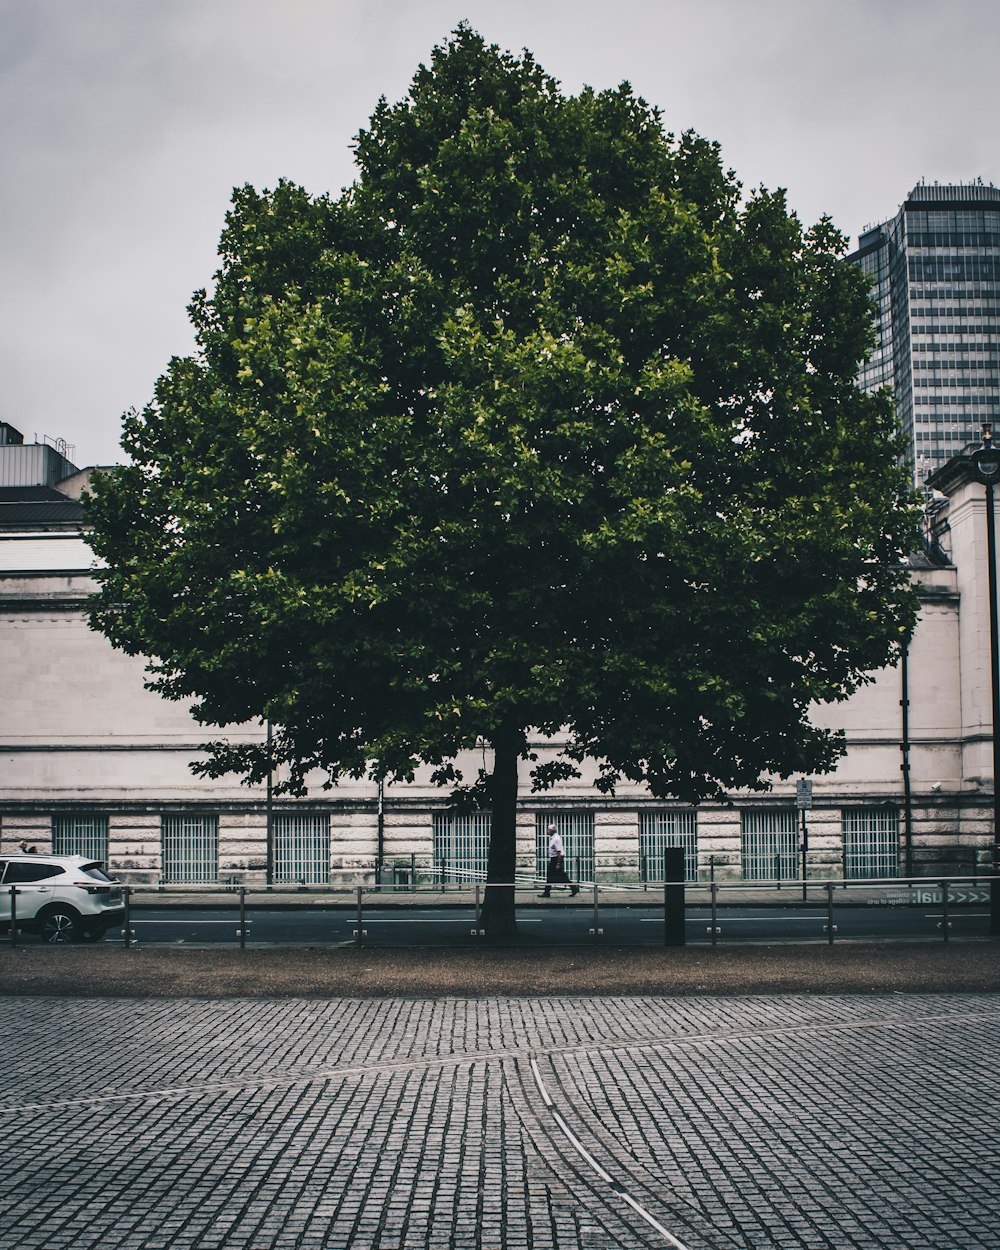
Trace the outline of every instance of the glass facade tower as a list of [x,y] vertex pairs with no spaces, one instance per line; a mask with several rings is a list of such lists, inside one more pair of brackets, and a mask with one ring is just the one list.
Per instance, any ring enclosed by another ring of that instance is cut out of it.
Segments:
[[877,307],[878,343],[858,381],[867,391],[885,386],[893,392],[899,422],[910,448],[916,485],[970,443],[979,443],[982,423],[1000,421],[1000,188],[976,182],[968,185],[917,185],[893,218],[862,233],[858,249],[847,258],[871,275]]

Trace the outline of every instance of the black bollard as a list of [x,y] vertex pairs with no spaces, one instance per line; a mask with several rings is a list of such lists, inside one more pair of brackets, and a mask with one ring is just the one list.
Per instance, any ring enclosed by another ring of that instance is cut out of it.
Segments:
[[680,847],[666,847],[664,851],[664,940],[665,946],[683,946],[685,942],[685,877],[684,850]]
[[992,936],[1000,936],[1000,876],[996,875],[1000,872],[1000,854],[995,853],[995,859],[992,869],[993,877],[989,884],[990,896],[990,920],[989,931]]

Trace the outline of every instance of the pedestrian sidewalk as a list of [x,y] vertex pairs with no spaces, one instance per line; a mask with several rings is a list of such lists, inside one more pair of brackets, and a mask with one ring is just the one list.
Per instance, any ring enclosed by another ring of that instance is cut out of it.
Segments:
[[[943,884],[947,884],[950,906],[983,905],[990,902],[989,879],[965,877],[953,882],[935,878],[880,883],[808,881],[790,881],[781,883],[719,882],[715,892],[718,907],[753,907],[828,906],[831,883],[836,907],[919,906],[941,902]],[[477,899],[482,903],[486,886],[476,885],[360,887],[364,908],[475,908]],[[246,906],[341,908],[357,907],[359,887],[279,886],[242,888]],[[133,905],[182,908],[239,906],[242,887],[131,886],[128,891]],[[599,906],[663,908],[664,883],[643,885],[611,884],[597,886],[596,899]],[[515,887],[516,907],[594,906],[595,884],[583,882],[575,898],[564,887],[555,887],[550,898],[539,897],[544,881]],[[686,884],[683,896],[687,907],[708,908],[712,906],[712,889],[709,883]]]

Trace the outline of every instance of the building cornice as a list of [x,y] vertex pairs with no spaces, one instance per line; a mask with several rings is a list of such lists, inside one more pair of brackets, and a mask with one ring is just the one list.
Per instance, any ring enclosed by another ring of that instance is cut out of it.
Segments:
[[940,491],[944,494],[950,496],[963,486],[978,480],[974,468],[973,454],[976,449],[972,447],[953,457],[927,477],[926,484],[929,488]]

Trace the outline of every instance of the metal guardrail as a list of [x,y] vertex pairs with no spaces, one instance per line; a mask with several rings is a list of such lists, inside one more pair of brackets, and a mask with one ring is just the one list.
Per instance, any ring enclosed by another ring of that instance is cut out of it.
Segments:
[[[826,913],[822,931],[831,946],[837,935],[836,911],[847,906],[910,907],[941,906],[937,927],[945,944],[951,940],[956,916],[982,916],[962,910],[980,903],[989,906],[990,932],[997,933],[993,893],[1000,890],[1000,876],[978,873],[963,877],[942,877],[805,880],[741,881],[686,883],[677,880],[640,883],[579,882],[579,899],[572,906],[592,909],[587,936],[598,942],[605,934],[604,919],[617,908],[652,908],[650,889],[662,891],[662,919],[665,945],[684,945],[684,927],[705,923],[687,914],[695,909],[709,912],[705,935],[714,947],[722,934],[719,911],[781,907],[815,916],[817,907]],[[441,907],[461,913],[435,923],[468,928],[468,936],[477,939],[487,937],[482,915],[488,889],[513,890],[518,909],[533,904],[517,896],[544,888],[543,879],[525,876],[511,882],[487,884],[477,878],[444,891],[430,883],[400,891],[399,887],[359,886],[337,889],[327,886],[238,886],[234,891],[215,885],[170,887],[127,885],[122,887],[125,914],[121,932],[126,949],[137,941],[136,924],[155,926],[176,922],[145,917],[137,923],[133,909],[148,900],[180,907],[209,905],[237,913],[230,919],[198,919],[197,925],[233,926],[235,943],[245,950],[255,924],[249,912],[269,904],[290,908],[310,906],[353,913],[354,923],[349,940],[360,947],[368,936],[367,923],[389,923],[373,919],[376,911],[387,906],[402,910],[439,901]],[[13,947],[30,921],[18,919],[18,897],[26,887],[11,885],[2,891],[9,897],[8,943]],[[390,922],[406,927],[405,919]],[[860,901],[848,903],[852,894]]]

